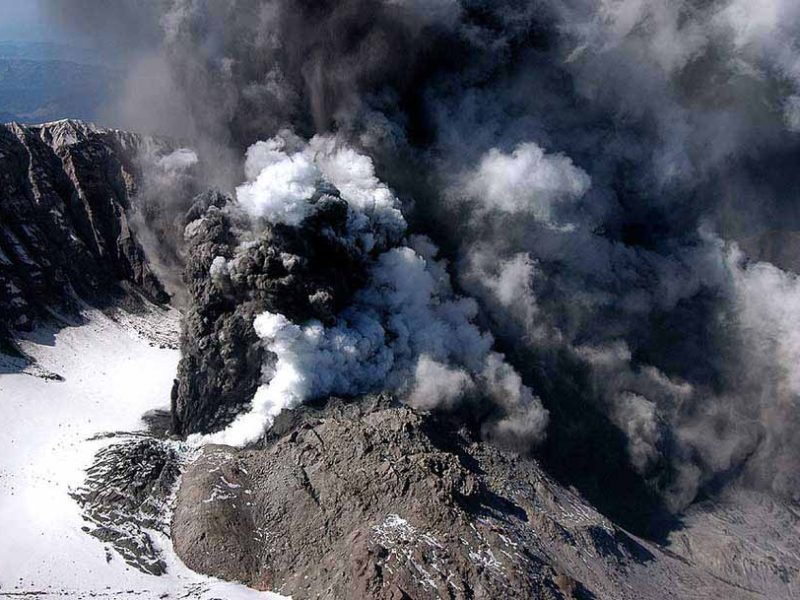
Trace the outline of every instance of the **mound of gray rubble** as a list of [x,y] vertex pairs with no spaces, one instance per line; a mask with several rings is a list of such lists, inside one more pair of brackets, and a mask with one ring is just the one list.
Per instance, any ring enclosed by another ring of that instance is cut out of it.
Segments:
[[282,413],[261,447],[245,449],[209,445],[183,475],[172,523],[173,542],[180,557],[191,569],[265,590],[277,590],[296,599],[460,599],[601,598],[605,599],[678,598],[764,598],[760,593],[727,581],[654,544],[635,538],[604,518],[579,496],[550,479],[533,460],[521,458],[476,440],[468,431],[380,396],[352,401],[332,399],[323,405]]

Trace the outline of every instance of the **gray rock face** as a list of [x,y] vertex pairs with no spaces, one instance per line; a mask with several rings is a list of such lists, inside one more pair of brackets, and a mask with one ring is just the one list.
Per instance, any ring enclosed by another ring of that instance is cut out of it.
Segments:
[[322,408],[304,407],[280,416],[263,448],[240,450],[224,446],[209,446],[185,472],[177,498],[172,527],[175,550],[191,569],[226,579],[242,581],[258,589],[274,589],[298,599],[507,598],[756,598],[758,593],[727,583],[616,527],[574,493],[557,485],[535,463],[472,440],[470,435],[384,398],[368,398],[352,403],[332,399]]
[[29,329],[37,318],[49,316],[53,312],[73,313],[81,300],[103,304],[125,295],[123,287],[128,285],[158,304],[170,300],[152,271],[130,227],[126,215],[137,189],[136,155],[142,139],[134,135],[114,130],[103,130],[77,121],[62,121],[39,126],[0,125],[0,332]]
[[249,229],[226,197],[212,191],[199,196],[186,218],[187,257],[184,278],[189,300],[185,315],[174,411],[177,431],[184,434],[213,431],[223,427],[251,400],[260,382],[265,356],[253,326],[254,316],[265,311],[279,312],[298,323],[312,318],[327,322],[344,307],[365,276],[366,254],[345,235],[348,217],[348,206],[332,190],[317,197],[316,211],[298,227],[265,223],[259,234],[242,233]]

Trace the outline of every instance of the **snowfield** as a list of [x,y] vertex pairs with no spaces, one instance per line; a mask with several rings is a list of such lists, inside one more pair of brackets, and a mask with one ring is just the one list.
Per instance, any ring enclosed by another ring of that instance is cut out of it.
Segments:
[[68,493],[82,484],[86,470],[98,450],[114,440],[90,438],[109,432],[142,430],[142,414],[154,408],[167,408],[179,355],[176,349],[177,315],[163,312],[156,319],[125,316],[113,319],[97,311],[91,311],[86,324],[32,334],[21,345],[39,364],[21,371],[19,363],[0,354],[0,422],[4,423],[0,444],[0,598],[184,598],[247,600],[276,600],[283,597],[212,579],[189,571],[175,555],[166,536],[157,537],[169,569],[167,575],[155,578],[130,567],[102,542],[84,533],[80,508]]

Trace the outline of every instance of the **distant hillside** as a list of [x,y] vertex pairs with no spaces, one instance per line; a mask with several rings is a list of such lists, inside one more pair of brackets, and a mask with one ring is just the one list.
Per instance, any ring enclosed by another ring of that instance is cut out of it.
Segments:
[[101,55],[95,50],[64,44],[45,42],[0,41],[0,58],[38,60],[36,61],[57,60],[75,62],[82,64],[103,65],[109,64],[109,56]]
[[0,42],[0,122],[18,121],[25,123],[35,123],[68,118],[95,120],[100,109],[108,100],[112,86],[120,77],[114,69],[94,61],[89,51],[51,44],[31,44]]

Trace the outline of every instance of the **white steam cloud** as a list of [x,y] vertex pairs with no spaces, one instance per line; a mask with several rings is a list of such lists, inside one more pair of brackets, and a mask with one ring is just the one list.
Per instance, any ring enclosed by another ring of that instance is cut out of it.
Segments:
[[[254,327],[272,358],[264,367],[263,382],[252,401],[252,407],[221,432],[204,437],[202,441],[241,445],[257,440],[279,412],[315,398],[336,394],[348,396],[390,389],[422,409],[452,408],[463,402],[490,402],[492,415],[484,428],[486,435],[522,451],[543,438],[547,423],[547,412],[502,355],[492,350],[493,338],[474,323],[479,308],[474,300],[454,294],[444,264],[436,259],[437,248],[426,238],[415,237],[380,254],[369,270],[369,281],[331,327],[316,321],[295,324],[282,315],[268,312],[257,316]],[[402,234],[406,226],[393,193],[375,177],[371,160],[327,137],[316,137],[300,149],[296,138],[286,134],[250,148],[246,170],[251,181],[238,189],[239,202],[252,214],[275,223],[298,224],[313,211],[312,197],[319,186],[334,185],[351,207],[351,230],[362,237],[383,231],[388,238]],[[224,259],[211,265],[214,277],[227,268]]]
[[237,188],[237,198],[242,208],[254,217],[263,218],[270,222],[298,226],[313,210],[313,196],[321,184],[326,183],[334,186],[352,209],[349,227],[351,234],[361,240],[368,251],[378,242],[384,245],[402,235],[406,227],[399,201],[387,186],[376,178],[372,159],[343,145],[331,136],[316,136],[307,145],[291,132],[285,131],[265,142],[259,142],[249,148],[244,169],[249,181]]
[[478,200],[480,206],[485,209],[510,213],[527,212],[546,224],[555,225],[558,204],[579,198],[589,189],[591,180],[586,173],[574,165],[570,158],[560,154],[549,155],[533,142],[519,145],[510,155],[493,148],[482,157],[476,169],[464,176],[463,192],[467,197]]
[[180,148],[158,159],[157,166],[164,171],[168,173],[173,173],[183,171],[197,165],[199,161],[197,154],[194,150],[187,148]]

